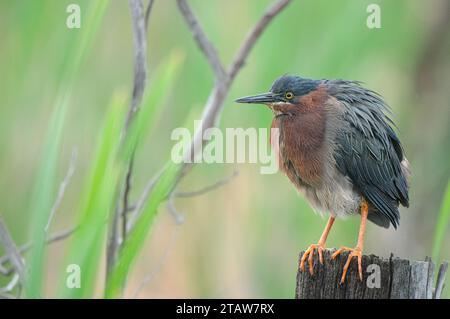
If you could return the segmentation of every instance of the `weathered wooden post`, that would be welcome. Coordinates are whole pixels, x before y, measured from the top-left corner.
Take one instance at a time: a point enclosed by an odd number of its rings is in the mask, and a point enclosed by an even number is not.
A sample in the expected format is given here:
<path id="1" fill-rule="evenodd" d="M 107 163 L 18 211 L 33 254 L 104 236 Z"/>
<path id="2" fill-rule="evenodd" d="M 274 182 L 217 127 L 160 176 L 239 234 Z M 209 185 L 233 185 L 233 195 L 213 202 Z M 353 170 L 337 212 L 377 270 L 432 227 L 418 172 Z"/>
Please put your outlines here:
<path id="1" fill-rule="evenodd" d="M 356 259 L 352 262 L 347 274 L 346 282 L 341 285 L 340 281 L 343 267 L 347 259 L 348 253 L 341 254 L 335 260 L 331 260 L 331 256 L 334 250 L 328 249 L 324 251 L 324 264 L 321 266 L 316 254 L 314 260 L 314 276 L 309 275 L 309 265 L 306 265 L 304 272 L 298 271 L 295 295 L 297 299 L 439 299 L 444 287 L 444 281 L 448 263 L 443 263 L 439 269 L 436 284 L 433 286 L 435 270 L 434 263 L 428 258 L 424 261 L 411 261 L 391 256 L 388 260 L 374 255 L 364 256 L 362 260 L 363 272 L 363 281 L 358 280 Z"/>

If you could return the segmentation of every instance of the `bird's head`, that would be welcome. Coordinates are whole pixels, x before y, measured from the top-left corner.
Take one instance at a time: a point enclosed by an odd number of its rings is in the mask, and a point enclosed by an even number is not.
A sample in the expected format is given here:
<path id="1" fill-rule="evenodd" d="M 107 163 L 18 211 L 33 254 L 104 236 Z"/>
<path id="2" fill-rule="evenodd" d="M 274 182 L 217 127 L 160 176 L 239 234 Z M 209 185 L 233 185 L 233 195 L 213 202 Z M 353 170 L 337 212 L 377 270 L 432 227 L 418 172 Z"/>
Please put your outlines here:
<path id="1" fill-rule="evenodd" d="M 304 111 L 302 107 L 304 104 L 304 97 L 317 90 L 323 81 L 307 79 L 297 76 L 290 76 L 286 75 L 275 80 L 269 92 L 256 95 L 248 96 L 237 99 L 236 102 L 240 103 L 263 104 L 267 105 L 270 108 L 277 114 L 281 114 L 286 113 L 293 114 Z"/>

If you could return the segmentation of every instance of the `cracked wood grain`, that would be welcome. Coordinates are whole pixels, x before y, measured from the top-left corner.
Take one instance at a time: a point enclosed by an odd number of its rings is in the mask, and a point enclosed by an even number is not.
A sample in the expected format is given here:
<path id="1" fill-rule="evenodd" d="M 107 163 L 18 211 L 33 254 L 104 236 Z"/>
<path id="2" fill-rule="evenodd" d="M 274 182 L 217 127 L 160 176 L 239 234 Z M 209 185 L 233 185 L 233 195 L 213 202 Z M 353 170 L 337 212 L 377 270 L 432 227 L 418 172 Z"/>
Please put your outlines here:
<path id="1" fill-rule="evenodd" d="M 309 275 L 309 265 L 306 265 L 304 272 L 298 270 L 297 274 L 295 298 L 300 299 L 428 299 L 437 298 L 441 295 L 447 263 L 443 263 L 439 270 L 439 274 L 435 290 L 433 282 L 435 268 L 433 262 L 428 258 L 424 261 L 413 261 L 397 258 L 392 255 L 388 258 L 383 258 L 373 255 L 364 255 L 362 260 L 363 270 L 363 281 L 359 280 L 357 274 L 357 264 L 355 260 L 351 263 L 345 284 L 339 284 L 343 268 L 348 256 L 348 252 L 339 255 L 335 260 L 330 260 L 334 249 L 326 249 L 324 253 L 324 265 L 320 264 L 316 254 L 313 262 L 314 276 Z M 378 287 L 370 287 L 369 282 L 373 282 L 373 270 L 369 271 L 369 265 L 375 268 L 379 267 L 380 283 Z M 298 255 L 302 256 L 303 252 Z"/>

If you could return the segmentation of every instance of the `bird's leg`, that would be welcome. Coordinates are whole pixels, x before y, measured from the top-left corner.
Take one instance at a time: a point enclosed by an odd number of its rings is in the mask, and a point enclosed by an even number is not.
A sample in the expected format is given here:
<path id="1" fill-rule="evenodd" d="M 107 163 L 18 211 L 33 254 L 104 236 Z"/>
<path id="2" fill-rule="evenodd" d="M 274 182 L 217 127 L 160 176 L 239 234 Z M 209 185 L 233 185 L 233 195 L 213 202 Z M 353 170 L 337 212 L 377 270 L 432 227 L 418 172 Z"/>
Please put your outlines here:
<path id="1" fill-rule="evenodd" d="M 344 265 L 343 272 L 341 279 L 341 285 L 345 282 L 346 275 L 351 261 L 353 257 L 357 257 L 358 263 L 358 268 L 359 278 L 362 282 L 363 277 L 362 274 L 362 254 L 364 243 L 364 238 L 368 213 L 368 205 L 367 201 L 363 199 L 361 206 L 361 220 L 357 244 L 355 248 L 342 247 L 335 252 L 332 256 L 332 259 L 335 259 L 338 255 L 344 251 L 349 251 L 350 253 L 347 260 L 346 264 Z"/>
<path id="2" fill-rule="evenodd" d="M 334 217 L 330 216 L 328 220 L 327 224 L 317 244 L 313 244 L 309 246 L 309 247 L 304 253 L 301 259 L 300 266 L 301 271 L 304 271 L 305 262 L 308 257 L 309 268 L 310 274 L 313 275 L 313 260 L 314 250 L 317 250 L 319 255 L 319 260 L 322 265 L 323 263 L 323 251 L 325 247 L 325 243 L 332 226 L 335 219 Z"/>

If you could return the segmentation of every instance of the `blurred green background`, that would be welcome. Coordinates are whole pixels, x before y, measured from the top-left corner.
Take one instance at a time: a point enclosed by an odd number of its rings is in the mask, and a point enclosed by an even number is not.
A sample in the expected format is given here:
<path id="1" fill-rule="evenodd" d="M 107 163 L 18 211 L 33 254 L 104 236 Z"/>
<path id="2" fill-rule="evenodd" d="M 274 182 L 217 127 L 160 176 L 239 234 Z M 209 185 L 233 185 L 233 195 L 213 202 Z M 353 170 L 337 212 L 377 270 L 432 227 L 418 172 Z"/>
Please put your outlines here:
<path id="1" fill-rule="evenodd" d="M 365 251 L 387 257 L 391 252 L 403 258 L 420 259 L 431 254 L 438 214 L 450 174 L 450 94 L 449 85 L 450 63 L 450 5 L 448 0 L 423 0 L 371 1 L 349 0 L 294 0 L 270 25 L 258 41 L 245 66 L 238 75 L 226 100 L 219 127 L 269 127 L 272 115 L 267 108 L 242 106 L 232 102 L 236 97 L 266 91 L 277 76 L 289 73 L 311 78 L 342 78 L 364 81 L 366 86 L 382 94 L 393 109 L 399 133 L 412 168 L 410 208 L 401 210 L 401 223 L 398 231 L 381 229 L 371 224 L 368 229 Z M 178 188 L 183 191 L 199 189 L 239 170 L 239 175 L 226 185 L 203 196 L 176 200 L 177 207 L 185 216 L 185 224 L 176 226 L 173 218 L 163 206 L 130 278 L 125 297 L 159 298 L 294 297 L 298 252 L 318 240 L 326 221 L 315 214 L 282 174 L 260 175 L 258 164 L 202 164 L 197 166 Z M 3 32 L 0 48 L 0 211 L 18 244 L 27 241 L 31 213 L 29 203 L 40 154 L 64 68 L 77 31 L 66 28 L 66 5 L 77 2 L 81 7 L 82 18 L 89 1 L 61 0 L 0 0 L 0 28 Z M 131 92 L 133 73 L 133 48 L 130 16 L 127 1 L 111 0 L 91 50 L 77 77 L 69 105 L 58 168 L 59 180 L 64 177 L 73 147 L 78 147 L 78 164 L 52 228 L 56 230 L 73 225 L 75 212 L 85 176 L 95 150 L 95 140 L 113 92 L 119 89 Z M 148 35 L 148 59 L 150 80 L 155 66 L 176 49 L 184 54 L 184 64 L 159 121 L 137 153 L 132 198 L 136 198 L 148 180 L 162 167 L 174 143 L 169 137 L 173 129 L 182 125 L 191 113 L 200 114 L 214 81 L 208 64 L 197 47 L 179 12 L 175 1 L 156 0 L 150 20 Z M 267 0 L 231 1 L 189 0 L 224 63 L 229 63 L 247 32 L 271 2 Z M 327 243 L 329 247 L 354 246 L 360 219 L 352 218 L 335 224 Z M 55 274 L 62 266 L 66 243 L 61 241 L 51 246 L 46 266 L 46 295 L 54 296 L 58 281 Z M 381 6 L 381 29 L 368 29 L 366 6 L 374 2 Z M 450 259 L 449 235 L 447 232 L 441 255 L 442 259 Z M 139 294 L 134 294 L 144 278 L 148 279 Z M 103 284 L 103 278 L 98 278 L 97 286 Z"/>

